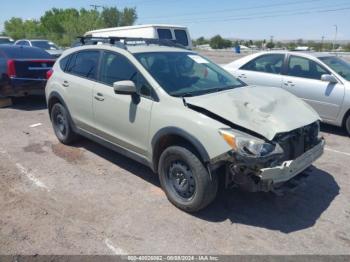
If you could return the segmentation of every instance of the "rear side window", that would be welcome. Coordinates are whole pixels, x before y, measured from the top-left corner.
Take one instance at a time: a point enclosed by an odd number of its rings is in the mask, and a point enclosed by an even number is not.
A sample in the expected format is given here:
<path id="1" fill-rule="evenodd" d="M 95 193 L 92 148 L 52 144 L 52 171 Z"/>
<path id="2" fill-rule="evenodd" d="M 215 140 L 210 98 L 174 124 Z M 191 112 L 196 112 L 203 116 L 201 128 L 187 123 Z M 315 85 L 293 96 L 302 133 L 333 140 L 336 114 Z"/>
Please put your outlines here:
<path id="1" fill-rule="evenodd" d="M 100 53 L 99 51 L 84 51 L 76 53 L 71 57 L 67 70 L 66 71 L 66 72 L 86 78 L 91 79 L 96 79 L 97 77 L 97 71 Z"/>
<path id="2" fill-rule="evenodd" d="M 5 48 L 1 48 L 1 49 L 5 54 L 8 58 L 13 59 L 52 59 L 51 55 L 45 51 L 38 48 L 28 47 L 14 46 L 10 46 Z"/>
<path id="3" fill-rule="evenodd" d="M 285 56 L 284 54 L 271 54 L 267 55 L 263 55 L 253 60 L 241 67 L 241 69 L 245 70 L 261 72 L 268 73 L 276 74 L 280 74 L 281 73 L 284 60 Z"/>
<path id="4" fill-rule="evenodd" d="M 176 41 L 182 45 L 186 46 L 188 45 L 188 41 L 187 32 L 184 30 L 174 30 L 175 34 Z"/>
<path id="5" fill-rule="evenodd" d="M 320 80 L 322 75 L 325 74 L 329 74 L 329 72 L 317 63 L 309 59 L 303 57 L 295 56 L 290 56 L 288 66 L 288 70 L 287 74 L 290 76 L 300 77 L 305 78 Z"/>
<path id="6" fill-rule="evenodd" d="M 62 71 L 66 71 L 67 65 L 71 56 L 70 54 L 69 56 L 67 56 L 61 59 L 59 63 L 60 67 Z"/>
<path id="7" fill-rule="evenodd" d="M 172 35 L 170 30 L 168 29 L 157 29 L 159 39 L 172 39 Z"/>

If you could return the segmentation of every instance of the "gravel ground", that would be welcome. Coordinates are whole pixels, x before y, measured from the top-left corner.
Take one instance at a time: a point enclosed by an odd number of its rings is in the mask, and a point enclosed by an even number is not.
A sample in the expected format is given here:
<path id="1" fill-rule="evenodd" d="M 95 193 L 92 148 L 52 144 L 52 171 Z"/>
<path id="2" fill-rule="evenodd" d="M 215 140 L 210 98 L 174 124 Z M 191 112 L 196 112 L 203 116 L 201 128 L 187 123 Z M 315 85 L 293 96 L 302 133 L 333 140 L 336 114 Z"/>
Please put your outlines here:
<path id="1" fill-rule="evenodd" d="M 264 193 L 253 194 L 232 190 L 223 191 L 211 206 L 195 215 L 184 213 L 171 205 L 160 188 L 158 179 L 148 168 L 85 139 L 70 147 L 59 144 L 53 133 L 43 98 L 16 99 L 12 107 L 0 109 L 0 254 L 56 254 L 60 255 L 95 254 L 315 254 L 350 254 L 350 182 L 349 178 L 350 140 L 341 129 L 323 125 L 323 133 L 328 144 L 325 153 L 306 174 L 305 182 L 296 190 L 280 197 Z"/>

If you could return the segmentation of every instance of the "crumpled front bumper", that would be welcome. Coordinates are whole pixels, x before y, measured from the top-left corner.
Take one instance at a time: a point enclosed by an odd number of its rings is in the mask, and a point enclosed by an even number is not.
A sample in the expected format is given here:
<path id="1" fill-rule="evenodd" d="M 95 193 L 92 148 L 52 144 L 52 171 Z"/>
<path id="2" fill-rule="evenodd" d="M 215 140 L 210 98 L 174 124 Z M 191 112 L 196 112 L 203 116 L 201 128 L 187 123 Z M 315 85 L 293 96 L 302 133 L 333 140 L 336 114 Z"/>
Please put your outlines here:
<path id="1" fill-rule="evenodd" d="M 282 165 L 271 168 L 265 168 L 260 170 L 259 176 L 263 182 L 271 181 L 274 184 L 285 182 L 291 179 L 306 169 L 316 160 L 323 154 L 324 150 L 325 142 L 322 138 L 321 142 L 305 153 L 299 157 L 293 160 L 283 162 Z"/>

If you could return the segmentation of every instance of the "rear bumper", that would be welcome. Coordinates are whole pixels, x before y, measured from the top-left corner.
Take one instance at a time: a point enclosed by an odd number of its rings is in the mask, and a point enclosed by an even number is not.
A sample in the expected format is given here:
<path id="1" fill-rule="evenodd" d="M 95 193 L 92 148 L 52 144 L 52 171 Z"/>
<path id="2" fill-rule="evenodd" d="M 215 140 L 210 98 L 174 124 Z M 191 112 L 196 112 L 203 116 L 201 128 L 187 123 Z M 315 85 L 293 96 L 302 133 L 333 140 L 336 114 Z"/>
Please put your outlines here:
<path id="1" fill-rule="evenodd" d="M 321 142 L 305 153 L 299 157 L 293 160 L 283 162 L 282 165 L 271 168 L 267 168 L 261 169 L 259 176 L 262 181 L 269 181 L 273 183 L 273 184 L 277 184 L 285 182 L 291 179 L 306 169 L 323 154 L 325 142 L 322 138 Z"/>
<path id="2" fill-rule="evenodd" d="M 45 93 L 46 79 L 42 79 L 22 78 L 11 78 L 8 82 L 2 85 L 0 85 L 0 96 L 5 97 L 17 97 L 31 95 L 44 95 Z"/>

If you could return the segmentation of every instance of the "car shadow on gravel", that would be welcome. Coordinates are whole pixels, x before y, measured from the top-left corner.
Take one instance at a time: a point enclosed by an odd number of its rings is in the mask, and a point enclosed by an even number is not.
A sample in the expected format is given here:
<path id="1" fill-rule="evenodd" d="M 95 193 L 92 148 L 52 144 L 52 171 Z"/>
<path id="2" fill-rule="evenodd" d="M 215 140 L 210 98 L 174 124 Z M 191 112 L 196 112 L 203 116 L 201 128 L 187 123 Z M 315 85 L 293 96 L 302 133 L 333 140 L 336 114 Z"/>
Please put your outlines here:
<path id="1" fill-rule="evenodd" d="M 12 101 L 12 105 L 8 107 L 11 108 L 18 110 L 29 111 L 33 111 L 45 109 L 47 108 L 46 101 L 44 96 L 26 96 L 28 97 L 13 98 Z"/>
<path id="2" fill-rule="evenodd" d="M 332 134 L 342 136 L 348 136 L 348 135 L 343 127 L 339 127 L 327 124 L 322 123 L 321 126 L 321 131 L 323 132 Z"/>
<path id="3" fill-rule="evenodd" d="M 117 153 L 99 144 L 84 138 L 82 138 L 72 146 L 79 148 L 82 148 L 95 154 L 104 159 L 133 174 L 141 178 L 147 182 L 155 186 L 160 187 L 160 183 L 157 175 L 154 174 L 150 169 L 136 161 Z"/>
<path id="4" fill-rule="evenodd" d="M 277 196 L 272 193 L 254 193 L 244 192 L 238 189 L 222 190 L 214 202 L 205 209 L 192 215 L 200 219 L 212 222 L 221 222 L 229 219 L 232 223 L 241 224 L 275 230 L 287 233 L 293 232 L 305 229 L 313 226 L 324 211 L 329 207 L 331 203 L 339 193 L 339 187 L 333 176 L 326 172 L 315 167 L 311 167 L 306 173 L 306 177 L 299 186 L 293 192 L 287 192 L 282 196 Z M 86 139 L 82 139 L 74 145 L 79 148 L 83 148 L 103 158 L 137 176 L 149 183 L 160 188 L 159 178 L 150 169 L 139 163 Z"/>
<path id="5" fill-rule="evenodd" d="M 286 233 L 302 230 L 313 226 L 325 210 L 329 207 L 331 203 L 339 193 L 339 187 L 333 176 L 315 167 L 311 167 L 306 178 L 294 191 L 287 192 L 282 196 L 278 196 L 272 193 L 255 193 L 243 192 L 237 189 L 233 190 L 226 190 L 222 192 L 212 205 L 196 214 L 196 217 L 213 222 L 220 222 L 228 219 L 233 223 L 265 228 L 271 230 L 277 230 Z"/>

